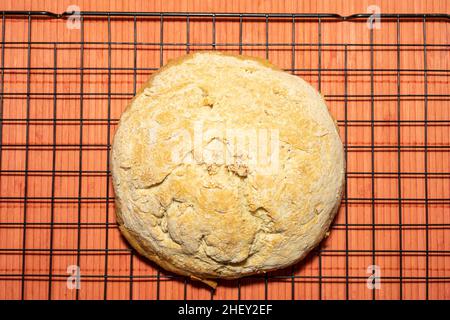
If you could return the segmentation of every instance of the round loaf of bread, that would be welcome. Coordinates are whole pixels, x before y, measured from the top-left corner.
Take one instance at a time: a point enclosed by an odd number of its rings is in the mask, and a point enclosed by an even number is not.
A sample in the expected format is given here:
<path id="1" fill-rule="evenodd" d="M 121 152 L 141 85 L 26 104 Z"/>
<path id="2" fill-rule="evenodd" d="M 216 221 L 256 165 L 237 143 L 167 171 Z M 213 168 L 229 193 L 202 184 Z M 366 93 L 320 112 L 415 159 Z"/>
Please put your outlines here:
<path id="1" fill-rule="evenodd" d="M 276 68 L 264 60 L 215 52 L 202 52 L 188 55 L 171 62 L 156 72 L 138 93 L 122 115 L 112 146 L 111 165 L 115 194 L 117 219 L 122 233 L 138 252 L 170 271 L 207 282 L 215 278 L 231 279 L 286 267 L 300 260 L 324 238 L 338 209 L 343 189 L 345 166 L 343 148 L 336 126 L 321 95 L 304 80 Z"/>

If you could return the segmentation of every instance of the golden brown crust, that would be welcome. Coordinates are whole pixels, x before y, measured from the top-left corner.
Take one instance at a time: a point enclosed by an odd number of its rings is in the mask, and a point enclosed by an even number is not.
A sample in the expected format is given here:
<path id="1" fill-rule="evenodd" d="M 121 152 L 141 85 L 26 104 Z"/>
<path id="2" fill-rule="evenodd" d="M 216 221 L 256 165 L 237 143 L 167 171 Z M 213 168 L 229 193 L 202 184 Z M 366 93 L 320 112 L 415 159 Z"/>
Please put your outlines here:
<path id="1" fill-rule="evenodd" d="M 139 91 L 123 113 L 113 145 L 111 163 L 116 199 L 116 215 L 123 235 L 139 253 L 168 270 L 216 286 L 212 278 L 232 279 L 247 275 L 278 269 L 301 260 L 325 235 L 338 209 L 343 190 L 344 163 L 342 145 L 338 136 L 336 125 L 327 111 L 323 98 L 302 80 L 284 73 L 265 60 L 212 52 L 198 54 L 191 54 L 171 61 L 152 76 Z M 170 145 L 173 133 L 168 131 L 154 143 L 159 149 L 148 146 L 145 130 L 160 123 L 172 129 L 190 130 L 193 125 L 190 117 L 196 117 L 207 123 L 214 121 L 247 127 L 257 118 L 264 124 L 279 129 L 283 149 L 280 156 L 283 170 L 267 177 L 252 166 L 238 164 L 213 166 L 200 162 L 171 166 L 166 155 L 174 146 Z M 202 80 L 202 75 L 211 76 L 209 68 L 197 67 L 203 63 L 211 63 L 215 68 L 227 70 L 231 75 L 230 79 L 224 78 L 224 86 L 228 80 L 230 87 L 244 75 L 243 70 L 266 76 L 271 80 L 254 77 L 258 85 L 243 83 L 251 91 L 267 85 L 260 93 L 268 96 L 273 104 L 287 110 L 279 114 L 270 103 L 258 106 L 253 97 L 239 97 L 239 101 L 249 104 L 241 117 L 235 117 L 234 97 L 229 97 L 226 90 L 211 98 L 211 88 L 220 91 L 221 83 L 209 87 L 210 82 Z M 168 107 L 164 105 L 177 99 L 181 106 Z M 179 75 L 173 68 L 178 68 L 187 79 L 176 80 Z M 200 109 L 208 106 L 216 112 L 212 115 Z M 200 100 L 189 101 L 200 90 Z M 209 99 L 218 99 L 211 108 Z M 210 214 L 215 210 L 226 215 Z M 169 142 L 159 143 L 163 136 Z M 204 179 L 209 179 L 208 186 L 202 183 Z M 309 138 L 297 137 L 300 132 Z M 207 225 L 198 228 L 205 220 Z M 329 177 L 324 174 L 324 170 L 329 171 Z M 285 189 L 277 188 L 278 182 Z M 191 91 L 184 93 L 186 86 Z M 263 107 L 266 117 L 260 112 Z M 190 59 L 196 62 L 186 64 Z M 294 185 L 297 180 L 301 186 Z M 152 108 L 146 109 L 152 103 Z"/>
<path id="2" fill-rule="evenodd" d="M 159 74 L 171 67 L 182 63 L 187 60 L 191 59 L 195 53 L 191 53 L 169 60 L 168 63 L 163 66 L 158 70 L 152 74 L 149 78 L 141 87 L 136 93 L 135 97 L 132 99 L 125 109 L 123 113 L 127 112 L 129 108 L 133 103 L 138 96 L 142 94 L 145 88 L 151 87 L 152 82 L 155 77 Z M 269 62 L 268 60 L 260 58 L 243 55 L 236 55 L 228 53 L 221 52 L 215 51 L 202 51 L 205 53 L 212 53 L 227 56 L 234 57 L 243 60 L 252 60 L 260 63 L 264 65 L 275 70 L 282 70 L 277 67 Z"/>

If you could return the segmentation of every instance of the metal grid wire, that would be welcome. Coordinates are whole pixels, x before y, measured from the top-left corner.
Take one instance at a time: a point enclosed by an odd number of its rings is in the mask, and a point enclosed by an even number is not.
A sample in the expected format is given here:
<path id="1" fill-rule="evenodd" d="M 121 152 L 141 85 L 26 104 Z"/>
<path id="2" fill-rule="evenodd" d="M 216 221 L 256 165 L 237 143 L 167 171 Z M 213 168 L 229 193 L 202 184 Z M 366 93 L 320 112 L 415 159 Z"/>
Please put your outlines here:
<path id="1" fill-rule="evenodd" d="M 114 280 L 126 285 L 120 287 L 129 299 L 135 298 L 133 287 L 140 282 L 152 282 L 150 298 L 161 299 L 161 286 L 168 282 L 181 283 L 182 289 L 177 297 L 187 299 L 191 281 L 182 277 L 165 273 L 156 268 L 154 273 L 135 273 L 135 264 L 141 261 L 129 246 L 111 247 L 111 237 L 118 237 L 113 208 L 114 197 L 110 185 L 110 173 L 108 169 L 110 142 L 121 113 L 113 113 L 113 104 L 117 99 L 123 106 L 135 94 L 142 80 L 165 63 L 164 53 L 178 47 L 177 55 L 197 50 L 232 50 L 241 54 L 252 48 L 268 59 L 279 47 L 292 55 L 284 67 L 286 71 L 313 79 L 316 86 L 336 108 L 337 119 L 345 146 L 347 163 L 352 164 L 351 153 L 364 152 L 370 159 L 370 167 L 359 170 L 347 169 L 346 188 L 339 215 L 341 219 L 333 224 L 333 229 L 343 233 L 343 241 L 336 250 L 320 247 L 312 253 L 318 266 L 309 274 L 298 273 L 294 267 L 287 271 L 246 278 L 228 284 L 236 293 L 235 298 L 241 299 L 243 282 L 252 281 L 257 283 L 264 299 L 272 298 L 270 282 L 279 281 L 290 287 L 290 298 L 299 299 L 297 288 L 309 282 L 317 293 L 314 298 L 322 299 L 324 286 L 335 283 L 340 284 L 341 298 L 377 298 L 377 291 L 373 290 L 365 297 L 352 294 L 352 285 L 356 282 L 365 286 L 367 275 L 350 272 L 352 256 L 368 256 L 367 265 L 377 265 L 383 255 L 398 259 L 397 268 L 392 274 L 383 275 L 383 280 L 399 289 L 396 298 L 405 298 L 403 291 L 407 283 L 419 283 L 425 292 L 417 298 L 430 298 L 431 283 L 443 284 L 445 297 L 450 299 L 448 283 L 450 275 L 447 271 L 431 274 L 430 260 L 434 257 L 446 257 L 450 252 L 443 247 L 431 248 L 429 236 L 433 229 L 448 231 L 450 220 L 444 217 L 442 221 L 431 220 L 432 206 L 439 207 L 443 215 L 450 210 L 450 201 L 445 193 L 437 197 L 430 195 L 430 180 L 449 181 L 449 170 L 430 170 L 429 153 L 436 151 L 448 158 L 450 146 L 445 143 L 429 143 L 429 128 L 436 126 L 448 133 L 449 119 L 441 117 L 428 118 L 430 101 L 440 102 L 442 108 L 449 108 L 450 93 L 429 93 L 428 88 L 429 77 L 437 77 L 448 85 L 448 69 L 427 67 L 429 50 L 448 52 L 450 43 L 427 43 L 427 25 L 438 20 L 446 33 L 450 15 L 440 14 L 384 14 L 379 18 L 392 24 L 391 34 L 394 40 L 391 44 L 374 41 L 374 29 L 365 28 L 369 41 L 325 42 L 322 34 L 324 25 L 340 23 L 365 24 L 370 15 L 360 14 L 345 17 L 334 14 L 181 13 L 105 12 L 80 12 L 79 39 L 34 41 L 33 25 L 37 21 L 53 22 L 67 20 L 71 13 L 57 14 L 46 12 L 2 12 L 0 106 L 0 154 L 2 187 L 0 198 L 2 205 L 0 229 L 7 238 L 7 229 L 15 229 L 16 245 L 12 247 L 4 238 L 0 243 L 0 251 L 5 260 L 12 256 L 18 257 L 17 269 L 6 263 L 1 264 L 0 279 L 5 285 L 4 298 L 55 298 L 54 290 L 56 283 L 64 284 L 68 276 L 64 269 L 54 266 L 59 255 L 66 255 L 73 264 L 80 265 L 84 255 L 99 255 L 103 260 L 100 273 L 82 271 L 81 281 L 92 281 L 101 292 L 96 298 L 110 299 L 108 288 Z M 92 68 L 86 64 L 86 50 L 93 46 L 101 46 L 107 49 L 105 66 Z M 85 40 L 85 25 L 88 20 L 106 25 L 106 41 Z M 402 196 L 403 185 L 407 179 L 422 179 L 424 196 Z M 377 68 L 375 58 L 377 48 L 388 48 L 394 56 L 393 68 Z M 154 47 L 159 66 L 138 66 L 138 54 L 145 47 Z M 408 101 L 419 103 L 423 119 L 402 119 L 401 105 Z M 397 247 L 390 249 L 376 246 L 381 236 L 376 233 L 382 228 L 395 231 Z M 53 53 L 47 55 L 53 65 L 32 66 L 31 57 L 34 48 L 42 46 Z M 208 23 L 210 41 L 197 43 L 191 34 L 192 24 L 197 22 Z M 401 27 L 407 23 L 414 23 L 423 41 L 404 43 L 401 38 Z M 349 92 L 350 79 L 355 75 L 368 75 L 369 93 Z M 424 81 L 419 93 L 402 93 L 402 82 L 411 73 Z M 323 51 L 334 48 L 342 54 L 342 66 L 333 68 L 324 67 Z M 132 41 L 113 41 L 114 25 L 118 21 L 129 23 Z M 36 176 L 48 179 L 50 195 L 30 195 L 30 185 Z M 349 206 L 362 203 L 368 209 L 369 222 L 350 221 Z M 279 41 L 270 37 L 271 24 L 282 23 L 290 29 L 291 41 Z M 391 152 L 396 163 L 395 171 L 378 170 L 375 165 L 381 152 Z M 407 170 L 400 165 L 408 152 L 419 153 L 424 170 Z M 423 134 L 422 143 L 408 144 L 403 141 L 403 127 L 417 126 Z M 81 232 L 90 228 L 103 229 L 102 240 L 90 247 L 82 242 Z M 131 52 L 132 67 L 117 67 L 112 64 L 114 52 L 117 48 Z M 368 232 L 368 248 L 351 248 L 349 237 L 359 228 Z M 406 248 L 405 232 L 410 229 L 422 231 L 423 248 Z M 246 41 L 246 21 L 259 21 L 262 32 L 262 41 Z M 85 129 L 93 126 L 106 126 L 105 142 L 87 142 Z M 91 150 L 104 154 L 102 169 L 86 169 L 84 157 Z M 138 24 L 152 21 L 156 41 L 138 41 Z M 379 75 L 390 75 L 394 80 L 395 91 L 376 92 L 374 83 Z M 34 73 L 48 73 L 51 91 L 32 91 Z M 323 84 L 330 74 L 340 77 L 343 93 L 324 93 Z M 344 270 L 339 274 L 325 274 L 322 264 L 326 256 L 335 256 Z M 349 195 L 350 178 L 370 184 L 368 196 Z M 113 91 L 112 84 L 115 73 L 121 72 L 132 81 L 132 89 Z M 51 141 L 35 142 L 33 124 L 40 124 L 52 128 Z M 395 141 L 388 145 L 376 144 L 379 126 L 394 129 Z M 224 21 L 235 24 L 236 40 L 221 40 L 218 24 Z M 402 51 L 414 50 L 414 59 L 423 61 L 420 68 L 401 68 Z M 40 248 L 28 245 L 36 229 L 48 230 L 48 245 Z M 35 116 L 33 100 L 50 100 L 52 117 Z M 86 116 L 90 99 L 103 99 L 106 109 L 102 116 Z M 59 52 L 65 48 L 77 50 L 78 66 L 68 66 L 61 62 Z M 76 100 L 78 116 L 60 117 L 60 101 Z M 103 180 L 103 195 L 83 191 L 83 182 L 92 178 Z M 26 56 L 26 65 L 5 64 L 6 51 L 15 49 Z M 95 222 L 83 221 L 83 207 L 88 204 L 99 204 L 102 208 L 88 214 L 95 216 L 102 209 L 101 219 Z M 165 33 L 169 25 L 180 26 L 185 42 L 165 41 Z M 18 24 L 26 27 L 25 41 L 6 39 L 5 32 Z M 72 126 L 79 137 L 77 144 L 59 138 L 61 124 Z M 379 196 L 375 185 L 384 178 L 390 179 L 397 188 L 391 194 Z M 354 48 L 368 53 L 368 64 L 349 65 L 349 56 Z M 98 73 L 104 90 L 86 90 L 85 80 L 88 73 Z M 376 220 L 377 209 L 384 204 L 394 204 L 392 219 L 382 222 Z M 58 207 L 69 203 L 75 206 L 75 219 L 58 220 Z M 419 257 L 425 272 L 411 274 L 405 266 L 409 256 Z M 314 26 L 314 41 L 299 42 L 297 37 L 306 22 Z M 309 68 L 300 65 L 297 56 L 302 49 L 309 50 L 317 65 Z M 376 118 L 377 107 L 383 102 L 390 104 L 396 118 Z M 412 207 L 423 209 L 423 222 L 404 221 L 405 213 Z M 70 181 L 77 186 L 76 193 L 64 195 L 56 189 L 57 181 Z M 36 221 L 30 212 L 35 205 L 49 209 L 48 221 Z M 57 246 L 55 233 L 68 237 L 74 233 L 76 241 L 72 248 Z M 30 269 L 26 266 L 35 254 L 48 260 L 43 270 Z M 34 152 L 50 153 L 50 163 L 46 166 L 33 166 Z M 367 128 L 368 142 L 353 140 L 352 125 Z M 23 74 L 25 91 L 13 91 L 7 84 L 18 74 Z M 349 118 L 349 107 L 356 102 L 361 104 L 366 117 L 358 119 Z M 71 80 L 78 83 L 77 92 L 67 92 L 58 88 L 66 83 L 61 74 L 68 74 Z M 5 109 L 7 100 L 13 105 L 23 104 L 24 112 L 9 117 Z M 7 136 L 12 134 L 6 126 L 21 126 L 24 140 L 14 141 Z M 57 158 L 66 152 L 68 161 L 75 163 L 74 169 L 57 168 Z M 22 165 L 15 168 L 4 167 L 5 157 L 12 151 Z M 117 255 L 127 258 L 120 263 L 123 269 L 111 271 L 110 262 Z M 29 295 L 33 288 L 27 284 L 36 282 L 46 287 L 37 295 Z M 13 206 L 19 211 L 19 221 L 7 214 Z M 79 299 L 81 291 L 75 289 L 74 294 L 56 297 Z M 12 186 L 5 181 L 11 176 L 23 181 Z M 212 289 L 209 298 L 216 298 Z M 14 193 L 16 186 L 21 192 Z"/>

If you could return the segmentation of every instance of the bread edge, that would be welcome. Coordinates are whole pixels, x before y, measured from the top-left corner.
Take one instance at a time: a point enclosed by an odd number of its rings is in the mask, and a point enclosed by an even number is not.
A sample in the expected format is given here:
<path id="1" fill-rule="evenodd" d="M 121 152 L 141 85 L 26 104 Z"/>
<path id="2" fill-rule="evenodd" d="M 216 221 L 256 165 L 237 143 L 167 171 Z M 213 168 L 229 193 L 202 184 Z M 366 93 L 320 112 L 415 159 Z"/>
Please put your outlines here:
<path id="1" fill-rule="evenodd" d="M 200 281 L 214 289 L 217 287 L 217 282 L 212 279 L 224 279 L 229 280 L 236 279 L 257 274 L 264 274 L 271 271 L 282 269 L 283 268 L 276 268 L 233 276 L 215 277 L 211 277 L 195 275 L 185 270 L 179 268 L 172 264 L 168 260 L 162 259 L 154 252 L 146 248 L 144 244 L 146 240 L 125 226 L 122 217 L 121 203 L 115 197 L 115 212 L 119 228 L 122 234 L 136 251 L 141 255 L 154 262 L 164 269 L 171 272 L 184 276 L 188 276 L 190 279 Z M 121 118 L 128 112 L 135 101 L 144 91 L 147 88 L 151 87 L 155 77 L 159 74 L 168 69 L 191 59 L 197 54 L 210 53 L 237 58 L 243 60 L 251 60 L 277 71 L 284 71 L 271 63 L 266 59 L 220 52 L 212 50 L 190 53 L 180 57 L 170 60 L 156 72 L 152 74 L 136 93 L 134 97 L 130 102 L 122 113 Z M 332 222 L 337 214 L 341 201 L 345 184 L 345 178 L 338 193 L 339 200 L 334 207 L 326 226 L 317 241 L 313 244 L 309 250 L 304 252 L 292 265 L 297 263 L 310 253 L 327 235 Z M 111 147 L 110 154 L 110 161 L 109 165 L 111 170 L 113 160 Z M 336 121 L 330 113 L 329 114 L 335 124 L 338 133 L 339 133 Z M 113 179 L 112 179 L 114 190 L 117 190 Z M 346 167 L 345 158 L 344 160 L 344 173 Z M 320 95 L 326 105 L 325 100 L 322 94 Z M 114 137 L 111 145 L 114 146 Z M 118 124 L 120 126 L 121 119 Z"/>

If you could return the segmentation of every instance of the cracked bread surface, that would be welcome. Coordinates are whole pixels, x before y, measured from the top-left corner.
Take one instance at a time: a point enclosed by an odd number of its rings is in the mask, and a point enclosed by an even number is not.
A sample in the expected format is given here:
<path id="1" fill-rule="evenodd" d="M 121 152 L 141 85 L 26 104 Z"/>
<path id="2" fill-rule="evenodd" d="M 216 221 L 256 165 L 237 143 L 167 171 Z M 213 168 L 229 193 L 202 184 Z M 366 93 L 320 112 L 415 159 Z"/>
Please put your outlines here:
<path id="1" fill-rule="evenodd" d="M 321 95 L 305 81 L 278 69 L 264 60 L 215 52 L 202 52 L 188 55 L 171 62 L 154 74 L 138 93 L 123 113 L 114 139 L 111 154 L 111 167 L 116 200 L 116 215 L 122 233 L 138 252 L 170 271 L 215 285 L 207 279 L 222 278 L 231 279 L 286 267 L 300 260 L 323 239 L 338 209 L 343 189 L 345 169 L 343 147 L 335 124 Z M 231 141 L 247 134 L 247 139 L 241 144 Z M 252 152 L 251 140 L 257 144 L 256 153 Z M 265 162 L 260 160 L 262 152 L 269 155 Z M 261 141 L 268 142 L 269 146 L 262 146 Z"/>

